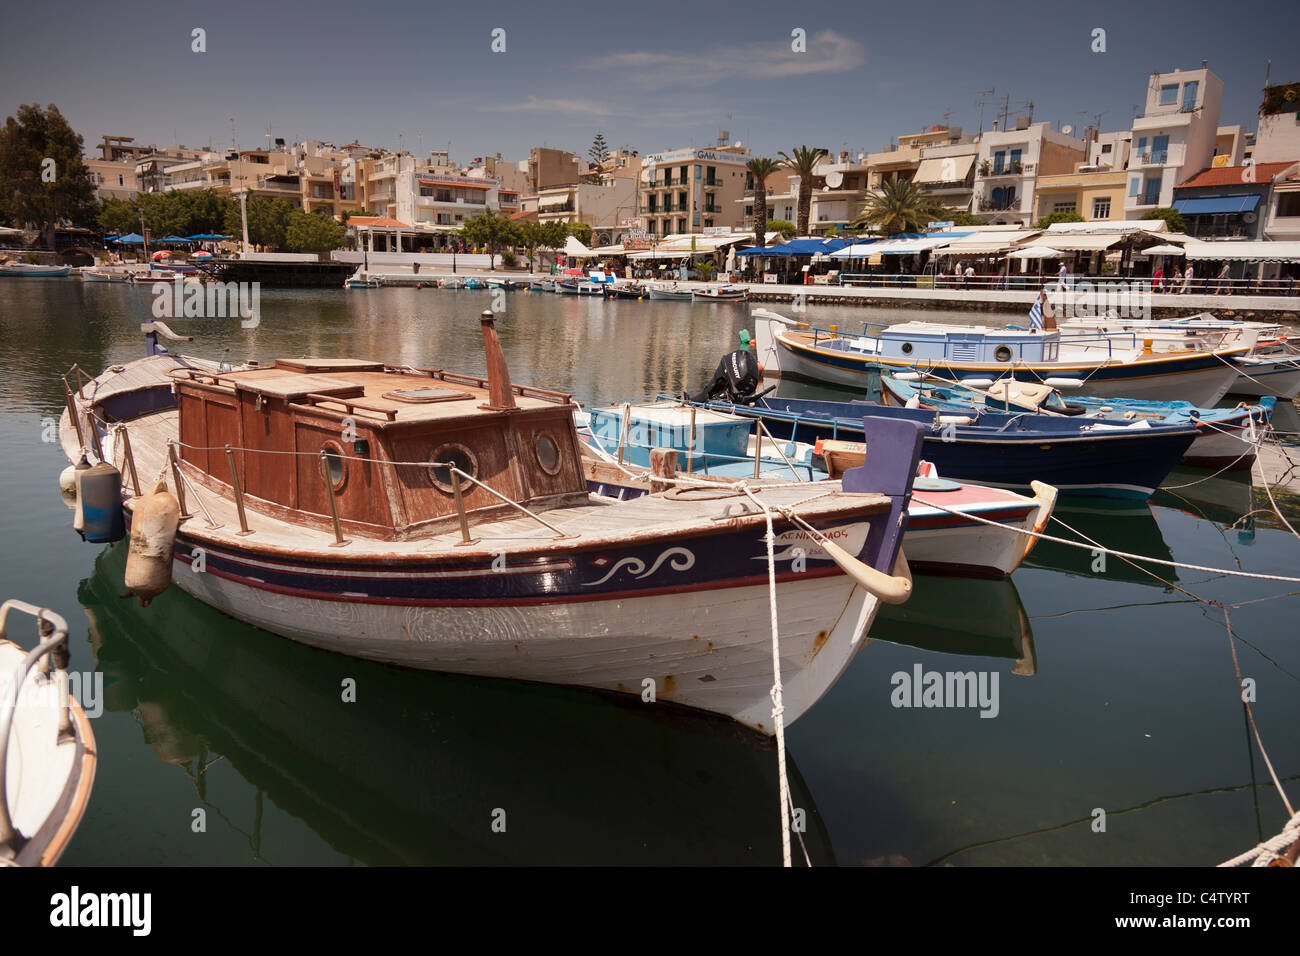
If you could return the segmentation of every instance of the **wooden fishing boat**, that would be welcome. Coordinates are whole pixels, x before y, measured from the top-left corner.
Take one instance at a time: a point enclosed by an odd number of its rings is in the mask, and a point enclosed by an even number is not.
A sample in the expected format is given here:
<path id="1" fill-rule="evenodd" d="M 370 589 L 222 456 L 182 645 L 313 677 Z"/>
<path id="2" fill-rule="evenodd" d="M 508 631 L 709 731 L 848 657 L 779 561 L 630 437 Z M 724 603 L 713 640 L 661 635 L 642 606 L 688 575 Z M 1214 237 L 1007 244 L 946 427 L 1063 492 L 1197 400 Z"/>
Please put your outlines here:
<path id="1" fill-rule="evenodd" d="M 1249 469 L 1254 462 L 1262 436 L 1270 421 L 1277 400 L 1270 396 L 1253 405 L 1240 404 L 1231 408 L 1198 408 L 1186 402 L 1159 402 L 1120 398 L 1073 397 L 1067 401 L 1059 391 L 1046 385 L 1003 379 L 984 389 L 961 385 L 949 385 L 942 380 L 919 383 L 905 380 L 906 372 L 903 377 L 886 375 L 881 378 L 883 403 L 897 407 L 938 409 L 949 412 L 964 412 L 974 409 L 1005 413 L 1028 412 L 1036 416 L 1061 416 L 1120 424 L 1153 423 L 1189 425 L 1197 429 L 1197 436 L 1182 459 L 1182 464 L 1219 469 Z"/>
<path id="2" fill-rule="evenodd" d="M 529 286 L 529 291 L 538 292 L 547 292 L 554 293 L 556 290 L 556 281 L 545 279 L 531 282 Z"/>
<path id="3" fill-rule="evenodd" d="M 67 622 L 55 612 L 11 599 L 0 605 L 0 682 L 0 865 L 51 866 L 57 861 L 80 823 L 91 793 L 96 763 L 96 745 L 87 715 L 69 689 Z M 29 652 L 6 639 L 8 618 L 15 611 L 31 615 L 40 622 L 36 646 Z"/>
<path id="4" fill-rule="evenodd" d="M 0 267 L 0 277 L 27 278 L 52 278 L 67 277 L 70 273 L 72 267 L 65 265 L 47 265 L 24 263 L 2 263 Z"/>
<path id="5" fill-rule="evenodd" d="M 1067 319 L 1061 328 L 1071 331 L 1122 336 L 1136 334 L 1155 345 L 1204 350 L 1239 345 L 1250 346 L 1250 352 L 1233 360 L 1239 369 L 1238 377 L 1229 390 L 1231 394 L 1292 399 L 1300 395 L 1300 349 L 1295 338 L 1281 324 L 1253 321 L 1220 319 L 1210 313 L 1200 313 L 1178 319 L 1128 319 L 1112 317 Z"/>
<path id="6" fill-rule="evenodd" d="M 1108 335 L 1065 335 L 1060 332 L 909 322 L 883 327 L 876 336 L 856 335 L 808 326 L 766 309 L 754 310 L 757 353 L 766 375 L 832 383 L 866 390 L 871 372 L 921 371 L 948 379 L 995 379 L 1013 371 L 1018 377 L 1052 384 L 1069 381 L 1081 394 L 1102 397 L 1114 395 L 1153 400 L 1185 400 L 1203 408 L 1216 404 L 1236 382 L 1239 370 L 1233 360 L 1251 352 L 1244 344 L 1209 350 L 1153 351 L 1133 332 L 1123 345 Z"/>
<path id="7" fill-rule="evenodd" d="M 652 285 L 648 286 L 649 298 L 653 300 L 693 301 L 693 295 L 691 291 L 662 285 Z"/>
<path id="8" fill-rule="evenodd" d="M 821 439 L 861 441 L 863 415 L 911 421 L 925 427 L 924 456 L 946 478 L 1004 488 L 1025 489 L 1040 481 L 1059 489 L 1061 493 L 1146 500 L 1180 461 L 1198 433 L 1192 425 L 1136 423 L 1122 426 L 1064 418 L 976 411 L 963 414 L 924 409 L 897 408 L 864 401 L 844 402 L 765 397 L 743 406 L 720 402 L 699 404 L 703 407 L 759 419 L 774 438 L 815 442 Z"/>
<path id="9" fill-rule="evenodd" d="M 725 286 L 716 288 L 694 289 L 693 294 L 695 299 L 706 301 L 745 301 L 748 297 L 748 289 L 744 287 L 734 287 Z"/>
<path id="10" fill-rule="evenodd" d="M 589 491 L 622 500 L 652 491 L 653 457 L 664 449 L 675 451 L 677 465 L 699 478 L 721 481 L 752 478 L 756 472 L 770 480 L 816 481 L 841 478 L 848 469 L 863 465 L 866 447 L 860 443 L 808 443 L 775 440 L 752 434 L 753 419 L 669 401 L 592 409 L 585 422 L 578 416 L 579 434 L 589 446 L 584 464 Z M 1031 498 L 1009 490 L 953 481 L 939 476 L 934 466 L 922 461 L 908 508 L 905 539 L 910 568 L 924 573 L 997 579 L 1011 575 L 1037 542 L 1032 535 L 1015 533 L 1015 529 L 1042 533 L 1051 515 L 1057 496 L 1056 488 L 1035 481 Z M 989 520 L 1005 527 L 991 527 Z"/>
<path id="11" fill-rule="evenodd" d="M 129 274 L 125 272 L 99 269 L 84 268 L 79 271 L 80 278 L 85 282 L 125 283 L 131 280 Z"/>
<path id="12" fill-rule="evenodd" d="M 483 378 L 354 359 L 285 359 L 233 369 L 155 352 L 160 323 L 145 324 L 152 354 L 69 391 L 59 434 L 71 461 L 92 449 L 99 458 L 130 463 L 122 504 L 139 557 L 127 588 L 148 601 L 170 583 L 237 619 L 304 643 L 360 657 L 425 669 L 589 687 L 638 695 L 653 687 L 655 698 L 722 714 L 770 735 L 772 640 L 765 511 L 748 494 L 775 510 L 775 574 L 786 723 L 807 711 L 847 667 L 881 601 L 904 601 L 911 587 L 899 546 L 922 436 L 916 424 L 884 422 L 867 433 L 883 453 L 836 483 L 695 488 L 666 475 L 663 491 L 619 503 L 588 494 L 568 395 L 512 384 L 489 311 L 481 317 L 489 375 Z M 135 479 L 165 471 L 178 500 Z"/>
<path id="13" fill-rule="evenodd" d="M 361 270 L 358 271 L 346 279 L 343 286 L 346 289 L 372 289 L 380 287 L 380 280 L 375 276 L 366 274 Z"/>
<path id="14" fill-rule="evenodd" d="M 609 283 L 604 286 L 604 295 L 609 299 L 641 300 L 648 298 L 648 292 L 645 287 L 637 283 Z"/>
<path id="15" fill-rule="evenodd" d="M 446 277 L 439 280 L 438 284 L 440 288 L 449 289 L 461 289 L 465 287 L 463 280 L 457 277 Z"/>

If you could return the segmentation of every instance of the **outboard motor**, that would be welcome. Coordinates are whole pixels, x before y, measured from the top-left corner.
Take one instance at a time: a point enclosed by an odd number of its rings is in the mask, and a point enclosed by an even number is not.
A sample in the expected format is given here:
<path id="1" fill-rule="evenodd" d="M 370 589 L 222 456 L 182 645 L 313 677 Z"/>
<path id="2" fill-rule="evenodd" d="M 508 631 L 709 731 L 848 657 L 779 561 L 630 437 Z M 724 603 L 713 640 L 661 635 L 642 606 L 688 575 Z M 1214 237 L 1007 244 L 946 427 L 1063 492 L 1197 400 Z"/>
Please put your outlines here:
<path id="1" fill-rule="evenodd" d="M 711 379 L 696 396 L 682 395 L 688 401 L 700 403 L 715 401 L 725 401 L 732 404 L 751 404 L 759 398 L 773 390 L 776 386 L 770 386 L 761 393 L 756 392 L 763 373 L 762 367 L 749 347 L 750 338 L 747 331 L 741 330 L 740 335 L 742 348 L 727 354 L 721 360 Z"/>

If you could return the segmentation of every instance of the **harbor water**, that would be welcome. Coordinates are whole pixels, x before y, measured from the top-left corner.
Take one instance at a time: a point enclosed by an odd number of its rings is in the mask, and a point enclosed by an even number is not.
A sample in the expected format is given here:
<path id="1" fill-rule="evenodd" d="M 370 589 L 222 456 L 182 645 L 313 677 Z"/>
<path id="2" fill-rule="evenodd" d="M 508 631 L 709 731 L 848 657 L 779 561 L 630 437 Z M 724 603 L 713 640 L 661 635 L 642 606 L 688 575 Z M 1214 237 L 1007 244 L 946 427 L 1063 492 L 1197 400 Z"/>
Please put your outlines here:
<path id="1" fill-rule="evenodd" d="M 144 355 L 140 323 L 152 319 L 150 288 L 64 279 L 0 282 L 0 431 L 4 452 L 3 594 L 53 608 L 72 624 L 72 661 L 100 750 L 90 806 L 62 862 L 67 865 L 642 864 L 779 864 L 777 757 L 773 745 L 728 721 L 587 691 L 403 670 L 309 649 L 227 618 L 172 588 L 145 610 L 122 595 L 125 547 L 82 544 L 57 488 L 65 460 L 55 437 L 63 396 L 59 375 L 75 363 L 92 374 Z M 1166 567 L 1138 568 L 1115 557 L 1043 542 L 1008 582 L 918 577 L 911 601 L 882 613 L 844 677 L 787 734 L 793 800 L 803 825 L 793 855 L 820 865 L 1209 865 L 1231 857 L 1279 831 L 1287 817 L 1254 741 L 1234 668 L 1228 621 L 1262 741 L 1293 803 L 1300 794 L 1300 595 L 1295 584 Z M 509 292 L 496 323 L 514 381 L 568 392 L 587 406 L 698 389 L 752 321 L 746 304 L 621 301 Z M 248 330 L 236 319 L 168 319 L 194 342 L 171 348 L 214 359 L 345 356 L 484 374 L 480 315 L 491 293 L 408 288 L 366 290 L 261 290 L 260 324 Z M 1066 526 L 1111 548 L 1193 565 L 1300 576 L 1300 544 L 1245 474 L 1178 469 L 1148 506 L 1075 497 L 1056 509 Z M 898 320 L 990 321 L 975 315 L 840 307 L 810 310 L 807 319 L 848 329 Z M 928 706 L 909 688 L 930 673 L 974 673 L 983 694 L 958 706 Z M 1278 427 L 1296 433 L 1295 407 L 1283 402 Z M 831 394 L 785 382 L 779 394 Z M 1283 495 L 1282 512 L 1295 524 L 1300 504 Z"/>

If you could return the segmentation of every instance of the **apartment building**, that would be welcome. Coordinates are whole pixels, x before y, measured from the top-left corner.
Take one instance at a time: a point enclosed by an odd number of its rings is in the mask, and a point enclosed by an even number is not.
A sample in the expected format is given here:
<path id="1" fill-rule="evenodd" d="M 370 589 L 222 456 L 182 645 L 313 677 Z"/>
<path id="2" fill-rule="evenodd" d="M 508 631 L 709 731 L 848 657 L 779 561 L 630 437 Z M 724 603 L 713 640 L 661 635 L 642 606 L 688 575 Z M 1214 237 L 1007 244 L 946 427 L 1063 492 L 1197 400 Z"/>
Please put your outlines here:
<path id="1" fill-rule="evenodd" d="M 986 132 L 980 136 L 971 212 L 991 224 L 1015 224 L 1026 226 L 1036 221 L 1034 203 L 1035 190 L 1039 177 L 1072 173 L 1087 157 L 1087 145 L 1084 140 L 1053 130 L 1048 122 L 1032 123 L 1022 118 L 1013 129 Z"/>
<path id="2" fill-rule="evenodd" d="M 1222 81 L 1203 64 L 1201 69 L 1152 74 L 1148 81 L 1144 115 L 1133 122 L 1131 133 L 1132 150 L 1128 168 L 1128 186 L 1125 198 L 1124 219 L 1137 219 L 1152 209 L 1171 206 L 1174 198 L 1174 188 L 1212 165 L 1219 138 L 1219 121 L 1223 90 Z"/>
<path id="3" fill-rule="evenodd" d="M 739 145 L 720 145 L 712 148 L 687 148 L 646 155 L 642 158 L 636 205 L 648 233 L 658 236 L 674 234 L 700 233 L 707 229 L 740 226 L 743 218 L 735 201 L 744 198 L 747 176 L 745 165 L 751 157 L 750 150 Z"/>

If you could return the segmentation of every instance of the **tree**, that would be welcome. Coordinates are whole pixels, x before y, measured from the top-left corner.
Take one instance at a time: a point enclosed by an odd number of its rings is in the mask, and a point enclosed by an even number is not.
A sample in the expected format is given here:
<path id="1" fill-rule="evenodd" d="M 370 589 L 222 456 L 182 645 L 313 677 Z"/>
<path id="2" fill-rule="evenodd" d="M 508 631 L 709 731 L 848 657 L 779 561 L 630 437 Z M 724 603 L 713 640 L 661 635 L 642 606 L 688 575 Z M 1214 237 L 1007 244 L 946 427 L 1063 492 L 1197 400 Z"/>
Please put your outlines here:
<path id="1" fill-rule="evenodd" d="M 979 226 L 984 224 L 983 220 L 976 216 L 968 212 L 961 212 L 952 217 L 953 226 Z"/>
<path id="2" fill-rule="evenodd" d="M 518 239 L 518 231 L 511 219 L 495 214 L 489 207 L 485 213 L 466 222 L 460 233 L 464 237 L 473 245 L 484 246 L 490 255 L 490 269 L 495 270 L 495 254 L 503 247 L 514 244 Z"/>
<path id="3" fill-rule="evenodd" d="M 1169 231 L 1174 232 L 1185 232 L 1186 228 L 1185 223 L 1180 213 L 1172 208 L 1165 207 L 1151 210 L 1142 215 L 1139 219 L 1146 220 L 1163 219 L 1167 224 Z"/>
<path id="4" fill-rule="evenodd" d="M 327 215 L 294 210 L 290 215 L 286 226 L 285 245 L 290 252 L 325 253 L 343 247 L 347 227 Z"/>
<path id="5" fill-rule="evenodd" d="M 135 203 L 121 198 L 107 198 L 100 203 L 95 220 L 97 227 L 105 233 L 121 235 L 138 231 L 140 227 L 139 216 Z"/>
<path id="6" fill-rule="evenodd" d="M 871 226 L 890 235 L 923 230 L 930 221 L 943 220 L 949 211 L 933 198 L 925 195 L 917 184 L 904 178 L 884 181 L 877 190 L 869 193 L 854 222 L 854 226 Z"/>
<path id="7" fill-rule="evenodd" d="M 41 231 L 46 248 L 53 248 L 55 229 L 62 220 L 84 219 L 94 201 L 94 189 L 81 156 L 83 138 L 71 129 L 57 107 L 52 104 L 44 110 L 37 104 L 19 106 L 16 117 L 8 116 L 0 134 L 0 217 L 19 227 L 31 224 Z"/>
<path id="8" fill-rule="evenodd" d="M 580 222 L 570 222 L 565 225 L 569 234 L 572 235 L 585 245 L 590 247 L 592 243 L 593 231 L 592 227 L 588 224 Z"/>
<path id="9" fill-rule="evenodd" d="M 288 200 L 280 197 L 270 198 L 250 196 L 246 204 L 250 244 L 270 250 L 281 250 L 285 246 L 288 221 L 297 206 Z M 239 202 L 235 198 L 226 213 L 224 233 L 234 236 L 241 236 L 241 218 Z"/>
<path id="10" fill-rule="evenodd" d="M 780 233 L 785 240 L 791 239 L 797 235 L 795 224 L 786 220 L 778 219 L 769 219 L 766 224 L 766 231 L 775 231 Z"/>
<path id="11" fill-rule="evenodd" d="M 1076 211 L 1057 211 L 1038 218 L 1034 228 L 1041 229 L 1046 229 L 1054 223 L 1063 222 L 1063 223 L 1082 222 L 1086 220 Z"/>
<path id="12" fill-rule="evenodd" d="M 602 132 L 598 132 L 596 135 L 592 145 L 587 152 L 592 165 L 598 166 L 604 163 L 609 157 L 610 153 L 605 139 Z"/>
<path id="13" fill-rule="evenodd" d="M 805 146 L 796 147 L 792 156 L 783 151 L 778 154 L 781 158 L 780 166 L 790 170 L 800 177 L 797 210 L 798 228 L 798 235 L 808 235 L 813 178 L 815 167 L 829 154 L 825 148 L 812 148 Z"/>
<path id="14" fill-rule="evenodd" d="M 754 157 L 747 162 L 746 169 L 753 181 L 753 217 L 756 245 L 762 248 L 765 244 L 765 235 L 768 230 L 768 215 L 766 193 L 766 179 L 780 168 L 777 161 L 766 157 Z"/>

